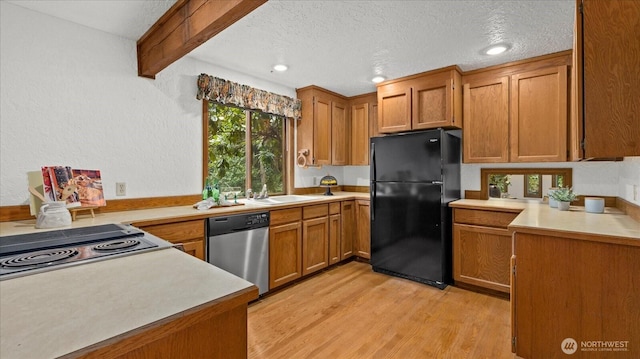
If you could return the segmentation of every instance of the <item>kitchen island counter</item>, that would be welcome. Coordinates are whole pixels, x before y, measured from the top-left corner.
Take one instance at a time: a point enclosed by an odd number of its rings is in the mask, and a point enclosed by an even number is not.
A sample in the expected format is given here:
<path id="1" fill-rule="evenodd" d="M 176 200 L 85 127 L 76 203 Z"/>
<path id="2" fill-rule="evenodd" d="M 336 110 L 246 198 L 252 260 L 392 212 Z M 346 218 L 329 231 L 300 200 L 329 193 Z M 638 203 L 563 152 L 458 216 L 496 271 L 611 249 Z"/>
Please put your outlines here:
<path id="1" fill-rule="evenodd" d="M 258 297 L 258 290 L 253 284 L 173 248 L 159 250 L 0 281 L 0 358 L 27 358 L 79 357 L 89 353 L 103 357 L 107 352 L 111 358 L 133 351 L 154 353 L 153 345 L 164 345 L 163 349 L 182 345 L 192 349 L 199 344 L 206 347 L 217 341 L 226 341 L 222 332 L 220 337 L 210 337 L 206 343 L 190 342 L 199 336 L 190 333 L 186 336 L 170 337 L 191 326 L 197 326 L 199 334 L 205 326 L 218 324 L 214 318 L 233 316 L 235 323 L 245 323 L 235 329 L 244 330 L 245 342 L 238 345 L 241 352 L 243 345 L 246 356 L 246 304 Z M 233 328 L 222 328 L 240 337 L 231 342 L 241 341 L 241 333 L 235 333 Z M 209 333 L 217 333 L 215 328 L 208 328 Z M 233 343 L 221 343 L 228 349 Z M 211 350 L 207 357 L 217 357 Z"/>
<path id="2" fill-rule="evenodd" d="M 477 200 L 469 199 L 462 199 L 450 203 L 450 207 L 457 208 L 488 210 L 520 213 L 508 226 L 509 230 L 518 232 L 543 234 L 554 233 L 567 233 L 574 237 L 605 242 L 624 244 L 635 246 L 640 246 L 640 223 L 616 208 L 607 207 L 603 214 L 586 213 L 583 206 L 571 206 L 570 211 L 561 211 L 556 208 L 552 208 L 546 203 L 541 203 L 530 201 L 523 201 L 504 199 Z"/>

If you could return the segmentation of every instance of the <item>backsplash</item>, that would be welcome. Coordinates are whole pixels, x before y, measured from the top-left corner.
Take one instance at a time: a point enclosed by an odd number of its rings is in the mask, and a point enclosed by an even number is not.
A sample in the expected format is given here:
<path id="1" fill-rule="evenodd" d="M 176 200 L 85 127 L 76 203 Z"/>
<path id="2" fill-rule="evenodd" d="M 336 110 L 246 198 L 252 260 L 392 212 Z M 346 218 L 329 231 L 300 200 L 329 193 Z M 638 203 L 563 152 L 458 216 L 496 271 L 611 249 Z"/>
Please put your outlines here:
<path id="1" fill-rule="evenodd" d="M 628 201 L 637 205 L 640 205 L 640 157 L 628 157 L 621 163 L 618 182 L 618 196 Z"/>
<path id="2" fill-rule="evenodd" d="M 461 173 L 461 184 L 463 197 L 465 190 L 480 190 L 480 168 L 527 168 L 531 167 L 548 168 L 573 168 L 573 187 L 578 194 L 620 197 L 636 205 L 640 205 L 640 157 L 626 157 L 624 161 L 616 162 L 605 161 L 587 162 L 539 163 L 479 164 L 462 164 Z M 368 186 L 370 181 L 369 166 L 325 166 L 321 169 L 310 168 L 306 169 L 296 168 L 295 187 L 313 187 L 314 176 L 323 176 L 328 173 L 336 177 L 340 185 Z M 634 201 L 634 185 L 637 193 Z"/>

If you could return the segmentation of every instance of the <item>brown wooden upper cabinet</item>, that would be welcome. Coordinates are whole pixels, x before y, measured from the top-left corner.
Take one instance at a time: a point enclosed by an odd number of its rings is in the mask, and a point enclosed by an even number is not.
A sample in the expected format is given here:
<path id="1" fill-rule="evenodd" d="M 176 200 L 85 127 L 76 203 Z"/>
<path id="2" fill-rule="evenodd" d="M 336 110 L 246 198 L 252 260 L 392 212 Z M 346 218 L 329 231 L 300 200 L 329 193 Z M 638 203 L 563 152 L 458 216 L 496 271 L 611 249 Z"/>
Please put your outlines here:
<path id="1" fill-rule="evenodd" d="M 464 90 L 463 162 L 468 163 L 531 162 L 561 162 L 567 160 L 568 102 L 569 97 L 568 68 L 571 62 L 571 51 L 564 52 L 468 72 L 463 76 Z"/>
<path id="2" fill-rule="evenodd" d="M 630 1 L 614 0 L 607 1 L 577 0 L 574 45 L 574 88 L 577 93 L 573 106 L 575 114 L 572 119 L 571 136 L 573 141 L 572 156 L 574 160 L 586 158 L 606 158 L 630 156 L 640 156 L 640 79 L 637 61 L 640 57 L 639 23 L 640 15 L 640 1 Z"/>
<path id="3" fill-rule="evenodd" d="M 567 74 L 569 68 L 564 65 L 515 74 L 511 78 L 510 149 L 510 162 L 561 162 L 567 160 L 568 93 Z"/>
<path id="4" fill-rule="evenodd" d="M 448 128 L 462 128 L 462 99 L 461 74 L 457 65 L 444 68 L 411 76 L 384 82 L 378 85 L 377 89 L 378 99 L 378 126 L 377 130 L 381 133 L 390 133 L 443 127 Z"/>
<path id="5" fill-rule="evenodd" d="M 509 161 L 509 76 L 502 76 L 485 79 L 471 80 L 465 83 L 463 88 L 464 106 L 463 114 L 464 118 L 463 134 L 464 138 L 463 145 L 463 156 L 466 163 L 496 163 Z"/>
<path id="6" fill-rule="evenodd" d="M 349 163 L 350 157 L 350 131 L 348 103 L 347 99 L 340 95 L 316 86 L 309 86 L 297 90 L 297 97 L 302 101 L 302 117 L 297 123 L 297 145 L 298 151 L 305 149 L 309 151 L 307 158 L 307 165 L 345 165 Z"/>
<path id="7" fill-rule="evenodd" d="M 377 110 L 376 103 L 377 97 L 377 93 L 372 93 L 350 98 L 351 108 L 351 165 L 369 165 L 369 139 L 376 135 L 376 128 L 375 124 L 376 118 L 375 114 Z"/>

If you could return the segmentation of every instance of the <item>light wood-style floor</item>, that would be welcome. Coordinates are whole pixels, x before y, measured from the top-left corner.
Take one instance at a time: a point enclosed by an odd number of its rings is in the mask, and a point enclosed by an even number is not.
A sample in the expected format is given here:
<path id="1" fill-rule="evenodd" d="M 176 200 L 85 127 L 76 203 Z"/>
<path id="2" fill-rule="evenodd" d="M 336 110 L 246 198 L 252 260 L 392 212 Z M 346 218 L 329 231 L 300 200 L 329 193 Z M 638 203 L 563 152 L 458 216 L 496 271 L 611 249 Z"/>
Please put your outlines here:
<path id="1" fill-rule="evenodd" d="M 331 269 L 251 304 L 248 311 L 248 336 L 249 358 L 271 359 L 328 358 L 399 358 L 403 359 L 460 358 L 513 358 L 510 349 L 510 320 L 509 301 L 449 286 L 444 290 L 402 279 L 373 272 L 369 264 L 354 261 Z"/>

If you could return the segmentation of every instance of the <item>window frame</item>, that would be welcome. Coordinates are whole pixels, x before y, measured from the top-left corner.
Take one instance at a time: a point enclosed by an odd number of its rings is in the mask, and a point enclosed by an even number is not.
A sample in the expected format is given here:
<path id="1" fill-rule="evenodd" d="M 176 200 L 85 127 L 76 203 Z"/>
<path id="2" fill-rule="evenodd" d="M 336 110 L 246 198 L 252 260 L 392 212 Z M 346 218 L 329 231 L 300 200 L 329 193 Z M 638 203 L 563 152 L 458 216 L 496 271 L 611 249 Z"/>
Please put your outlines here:
<path id="1" fill-rule="evenodd" d="M 283 119 L 283 135 L 282 139 L 283 163 L 283 192 L 275 192 L 269 191 L 269 195 L 276 195 L 292 193 L 292 186 L 291 182 L 293 168 L 291 167 L 292 161 L 290 157 L 290 150 L 293 140 L 291 119 L 281 116 Z M 208 106 L 209 102 L 217 103 L 212 101 L 202 100 L 202 185 L 204 188 L 209 175 L 208 171 L 209 157 L 209 140 L 208 136 L 209 130 L 209 115 Z M 248 130 L 245 133 L 245 149 L 248 154 L 252 154 L 251 147 L 251 112 L 262 113 L 262 111 L 243 108 L 232 105 L 218 103 L 219 105 L 235 107 L 242 109 L 245 114 L 245 125 Z M 250 188 L 251 180 L 251 171 L 253 156 L 248 156 L 245 162 L 245 170 L 247 174 L 245 182 L 246 188 Z"/>

